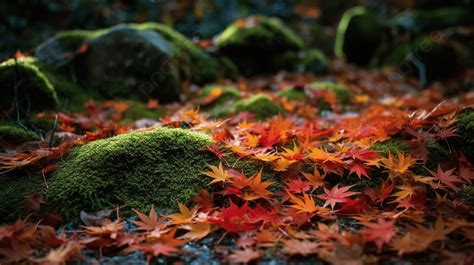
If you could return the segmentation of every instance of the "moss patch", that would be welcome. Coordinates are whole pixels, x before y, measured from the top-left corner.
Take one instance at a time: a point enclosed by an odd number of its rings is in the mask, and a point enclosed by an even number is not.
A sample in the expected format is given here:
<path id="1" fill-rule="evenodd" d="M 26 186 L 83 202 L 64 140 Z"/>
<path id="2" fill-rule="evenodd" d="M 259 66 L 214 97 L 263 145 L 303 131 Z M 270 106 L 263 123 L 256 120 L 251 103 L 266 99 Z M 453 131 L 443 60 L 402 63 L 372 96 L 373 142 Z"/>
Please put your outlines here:
<path id="1" fill-rule="evenodd" d="M 311 88 L 316 89 L 322 89 L 330 91 L 336 94 L 337 99 L 339 103 L 343 104 L 347 104 L 351 102 L 353 95 L 353 93 L 344 85 L 331 82 L 315 82 L 310 85 Z"/>
<path id="2" fill-rule="evenodd" d="M 410 150 L 409 146 L 405 144 L 402 140 L 396 138 L 392 138 L 388 140 L 383 142 L 379 142 L 375 144 L 370 149 L 380 152 L 384 157 L 388 157 L 389 152 L 390 154 L 395 155 L 399 152 L 405 154 L 409 154 Z"/>
<path id="3" fill-rule="evenodd" d="M 253 16 L 248 18 L 237 20 L 226 28 L 221 34 L 216 44 L 220 52 L 231 59 L 238 67 L 240 72 L 246 75 L 252 75 L 262 73 L 271 73 L 279 70 L 292 68 L 298 63 L 297 60 L 286 60 L 292 52 L 301 50 L 303 46 L 303 42 L 301 38 L 295 34 L 292 30 L 285 26 L 279 19 L 270 17 L 260 16 Z"/>
<path id="4" fill-rule="evenodd" d="M 458 137 L 456 137 L 453 141 L 457 149 L 466 155 L 470 160 L 474 162 L 474 109 L 468 109 L 458 114 L 457 119 L 456 125 Z"/>
<path id="5" fill-rule="evenodd" d="M 43 179 L 39 176 L 28 177 L 27 174 L 14 173 L 0 174 L 0 186 L 2 187 L 0 190 L 0 224 L 3 223 L 12 222 L 21 217 L 25 217 L 26 213 L 26 204 L 25 197 L 34 193 L 39 193 L 43 191 L 44 187 Z"/>
<path id="6" fill-rule="evenodd" d="M 249 98 L 243 99 L 235 103 L 234 108 L 235 112 L 249 112 L 255 115 L 259 119 L 265 119 L 279 114 L 284 112 L 283 107 L 274 101 L 268 96 L 264 94 L 258 94 Z"/>
<path id="7" fill-rule="evenodd" d="M 0 122 L 0 144 L 6 142 L 10 142 L 19 144 L 20 143 L 31 141 L 40 140 L 39 136 L 35 133 L 24 129 L 17 125 L 13 123 Z"/>
<path id="8" fill-rule="evenodd" d="M 304 100 L 305 98 L 305 94 L 304 89 L 300 89 L 289 86 L 291 87 L 287 87 L 279 91 L 277 94 L 278 97 L 285 97 L 289 100 L 296 101 Z"/>
<path id="9" fill-rule="evenodd" d="M 58 104 L 58 98 L 55 90 L 53 86 L 44 74 L 34 65 L 24 60 L 14 60 L 12 59 L 0 64 L 0 85 L 2 88 L 2 96 L 0 100 L 0 108 L 5 112 L 10 112 L 17 111 L 24 115 L 31 114 L 31 112 L 47 110 L 56 108 Z"/>
<path id="10" fill-rule="evenodd" d="M 64 163 L 54 174 L 50 182 L 50 186 L 46 194 L 50 207 L 58 208 L 68 217 L 77 217 L 80 210 L 93 211 L 116 205 L 126 205 L 143 211 L 152 204 L 158 207 L 176 208 L 177 201 L 186 202 L 198 189 L 206 186 L 209 180 L 200 173 L 207 168 L 207 163 L 213 164 L 217 163 L 203 148 L 212 142 L 207 135 L 180 129 L 160 128 L 152 131 L 131 133 L 93 142 L 77 148 L 73 150 Z"/>
<path id="11" fill-rule="evenodd" d="M 302 64 L 305 72 L 310 72 L 316 75 L 320 75 L 327 74 L 329 71 L 329 61 L 328 59 L 323 52 L 317 49 L 310 49 L 304 53 L 304 57 L 302 61 Z"/>

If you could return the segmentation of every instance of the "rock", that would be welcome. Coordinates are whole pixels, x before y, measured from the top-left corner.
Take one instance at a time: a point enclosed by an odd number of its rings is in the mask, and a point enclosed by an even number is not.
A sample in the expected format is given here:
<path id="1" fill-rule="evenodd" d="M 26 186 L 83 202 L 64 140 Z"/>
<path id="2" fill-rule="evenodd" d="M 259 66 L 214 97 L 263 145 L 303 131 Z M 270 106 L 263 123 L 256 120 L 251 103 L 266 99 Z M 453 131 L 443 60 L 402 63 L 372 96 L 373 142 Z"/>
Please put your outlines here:
<path id="1" fill-rule="evenodd" d="M 92 142 L 76 148 L 69 154 L 64 163 L 55 172 L 49 182 L 49 188 L 46 192 L 46 197 L 49 209 L 57 208 L 69 218 L 78 217 L 80 211 L 92 212 L 117 205 L 127 205 L 128 209 L 133 208 L 143 211 L 153 204 L 160 208 L 177 208 L 177 201 L 184 203 L 200 188 L 206 187 L 210 180 L 200 173 L 208 169 L 207 164 L 216 164 L 217 162 L 204 148 L 211 143 L 211 139 L 207 135 L 182 129 L 160 128 L 150 131 L 135 132 Z"/>
<path id="2" fill-rule="evenodd" d="M 6 122 L 0 122 L 0 147 L 4 144 L 20 144 L 26 142 L 40 140 L 39 136 L 35 133 L 31 131 L 29 131 L 21 127 L 14 123 Z"/>
<path id="3" fill-rule="evenodd" d="M 374 56 L 383 45 L 388 34 L 388 30 L 380 19 L 371 11 L 361 6 L 357 6 L 346 11 L 342 17 L 337 29 L 334 52 L 337 57 L 345 60 L 348 62 L 363 66 L 368 65 Z"/>
<path id="4" fill-rule="evenodd" d="M 179 66 L 181 70 L 182 79 L 190 81 L 197 84 L 202 84 L 215 81 L 219 76 L 219 64 L 217 60 L 198 47 L 190 40 L 180 33 L 165 25 L 157 23 L 144 23 L 142 24 L 130 24 L 131 27 L 142 30 L 151 30 L 156 32 L 173 44 L 175 52 L 176 59 L 181 62 Z"/>
<path id="5" fill-rule="evenodd" d="M 410 33 L 416 36 L 433 31 L 445 29 L 450 27 L 469 26 L 474 25 L 474 18 L 472 15 L 472 11 L 465 7 L 446 7 L 442 8 L 428 10 L 420 9 L 407 11 L 399 14 L 393 18 L 391 23 L 397 27 L 401 31 Z"/>
<path id="6" fill-rule="evenodd" d="M 28 212 L 26 200 L 28 196 L 32 196 L 36 194 L 39 194 L 45 190 L 44 182 L 41 176 L 29 176 L 29 174 L 22 172 L 13 172 L 15 173 L 7 172 L 9 173 L 0 174 L 0 184 L 2 188 L 0 191 L 0 224 L 4 223 L 13 222 L 19 218 L 25 217 Z"/>
<path id="7" fill-rule="evenodd" d="M 255 115 L 258 119 L 262 120 L 279 114 L 280 113 L 284 113 L 284 110 L 282 106 L 273 100 L 268 96 L 264 94 L 257 94 L 249 98 L 243 99 L 236 102 L 233 108 L 233 112 L 249 112 Z"/>
<path id="8" fill-rule="evenodd" d="M 35 112 L 54 109 L 58 104 L 58 98 L 55 90 L 52 84 L 40 70 L 34 65 L 26 60 L 17 60 L 11 59 L 0 64 L 0 86 L 2 89 L 2 96 L 0 100 L 0 109 L 2 113 L 11 114 L 17 116 L 17 110 L 22 118 Z"/>
<path id="9" fill-rule="evenodd" d="M 303 45 L 302 39 L 286 26 L 277 18 L 261 16 L 252 16 L 248 18 L 237 20 L 226 28 L 219 36 L 216 45 L 220 53 L 230 58 L 237 66 L 242 74 L 247 75 L 263 74 L 272 73 L 284 69 L 292 69 L 297 65 L 298 61 L 285 60 L 292 54 L 296 57 L 296 53 L 302 49 Z"/>
<path id="10" fill-rule="evenodd" d="M 385 61 L 385 65 L 395 65 L 399 67 L 399 70 L 402 74 L 410 76 L 417 76 L 422 84 L 426 85 L 429 81 L 446 79 L 452 77 L 456 72 L 458 68 L 459 57 L 454 48 L 441 42 L 438 42 L 428 37 L 423 37 L 407 45 L 401 46 L 390 54 Z"/>
<path id="11" fill-rule="evenodd" d="M 52 37 L 37 47 L 35 53 L 35 57 L 44 62 L 51 64 L 62 64 L 69 60 L 71 60 L 74 55 L 78 53 L 82 45 L 86 43 L 86 41 L 94 38 L 99 36 L 107 30 L 72 30 L 68 31 L 61 32 Z"/>
<path id="12" fill-rule="evenodd" d="M 126 25 L 119 25 L 110 29 L 107 33 L 88 41 L 88 49 L 78 57 L 77 63 L 79 79 L 86 87 L 97 88 L 105 98 L 120 98 L 124 97 L 138 99 L 157 98 L 162 102 L 170 102 L 179 100 L 181 87 L 178 66 L 172 59 L 174 52 L 173 46 L 157 32 L 149 30 L 139 30 Z"/>
<path id="13" fill-rule="evenodd" d="M 317 76 L 320 75 L 327 74 L 329 71 L 329 61 L 327 57 L 325 56 L 323 52 L 317 49 L 310 49 L 304 53 L 304 56 L 302 60 L 303 71 L 312 73 Z"/>

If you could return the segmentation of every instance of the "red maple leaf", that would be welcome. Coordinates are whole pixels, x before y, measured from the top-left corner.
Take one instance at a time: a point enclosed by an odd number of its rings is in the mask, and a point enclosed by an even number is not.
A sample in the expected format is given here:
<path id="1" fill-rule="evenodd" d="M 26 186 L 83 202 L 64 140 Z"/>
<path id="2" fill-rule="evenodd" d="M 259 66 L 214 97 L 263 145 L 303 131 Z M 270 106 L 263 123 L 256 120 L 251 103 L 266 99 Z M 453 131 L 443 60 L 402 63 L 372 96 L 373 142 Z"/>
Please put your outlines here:
<path id="1" fill-rule="evenodd" d="M 336 184 L 330 191 L 326 188 L 324 188 L 324 190 L 325 194 L 317 195 L 317 197 L 325 201 L 323 208 L 324 207 L 328 205 L 330 205 L 332 209 L 333 209 L 336 203 L 343 203 L 348 201 L 348 197 L 360 193 L 358 192 L 353 192 L 347 191 L 355 185 L 345 186 L 344 186 L 340 188 Z"/>
<path id="2" fill-rule="evenodd" d="M 396 233 L 397 229 L 394 225 L 394 221 L 386 221 L 382 218 L 379 218 L 377 223 L 367 222 L 361 222 L 361 224 L 367 226 L 368 228 L 360 231 L 360 233 L 364 235 L 364 240 L 367 242 L 374 242 L 380 252 L 382 247 L 384 243 L 388 243 L 391 239 Z"/>
<path id="3" fill-rule="evenodd" d="M 452 173 L 455 171 L 455 168 L 449 170 L 443 171 L 440 165 L 438 165 L 437 170 L 436 172 L 429 170 L 428 170 L 431 174 L 433 176 L 437 179 L 441 181 L 444 185 L 456 192 L 460 190 L 460 188 L 456 187 L 455 183 L 462 183 L 463 181 L 457 176 Z"/>

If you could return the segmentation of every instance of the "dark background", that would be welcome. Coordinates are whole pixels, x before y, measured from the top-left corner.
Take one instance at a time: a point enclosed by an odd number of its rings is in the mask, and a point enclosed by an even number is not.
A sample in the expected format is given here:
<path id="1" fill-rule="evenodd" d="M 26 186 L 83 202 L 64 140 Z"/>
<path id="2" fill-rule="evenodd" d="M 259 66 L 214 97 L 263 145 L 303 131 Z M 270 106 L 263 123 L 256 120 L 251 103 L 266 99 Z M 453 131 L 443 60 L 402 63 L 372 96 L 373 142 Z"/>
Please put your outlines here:
<path id="1" fill-rule="evenodd" d="M 450 5 L 463 5 L 472 7 L 471 0 L 354 0 L 212 0 L 139 0 L 135 1 L 119 0 L 98 0 L 94 1 L 76 0 L 5 0 L 0 3 L 0 58 L 12 56 L 17 50 L 28 51 L 57 32 L 68 29 L 94 29 L 108 27 L 119 23 L 132 22 L 144 22 L 148 21 L 161 22 L 171 26 L 192 39 L 206 39 L 211 38 L 223 30 L 229 23 L 238 18 L 254 14 L 262 14 L 280 17 L 287 23 L 301 34 L 309 44 L 316 43 L 325 51 L 331 52 L 331 43 L 324 44 L 325 35 L 334 35 L 334 30 L 344 10 L 359 4 L 365 5 L 373 9 L 382 17 L 388 17 L 403 10 L 414 8 L 430 9 Z"/>

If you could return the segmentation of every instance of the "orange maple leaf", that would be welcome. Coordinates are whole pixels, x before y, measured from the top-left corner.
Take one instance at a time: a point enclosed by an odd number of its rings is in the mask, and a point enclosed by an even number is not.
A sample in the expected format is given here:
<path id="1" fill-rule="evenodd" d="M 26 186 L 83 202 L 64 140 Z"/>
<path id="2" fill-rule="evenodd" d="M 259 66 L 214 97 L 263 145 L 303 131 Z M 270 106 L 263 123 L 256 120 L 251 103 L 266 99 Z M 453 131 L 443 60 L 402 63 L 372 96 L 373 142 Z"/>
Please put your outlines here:
<path id="1" fill-rule="evenodd" d="M 218 182 L 224 182 L 232 178 L 231 177 L 231 176 L 227 174 L 227 172 L 223 169 L 222 164 L 223 163 L 219 163 L 218 167 L 212 165 L 208 165 L 211 169 L 213 171 L 209 171 L 203 172 L 203 174 L 212 178 L 214 179 L 208 184 L 210 184 Z"/>

